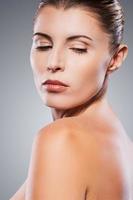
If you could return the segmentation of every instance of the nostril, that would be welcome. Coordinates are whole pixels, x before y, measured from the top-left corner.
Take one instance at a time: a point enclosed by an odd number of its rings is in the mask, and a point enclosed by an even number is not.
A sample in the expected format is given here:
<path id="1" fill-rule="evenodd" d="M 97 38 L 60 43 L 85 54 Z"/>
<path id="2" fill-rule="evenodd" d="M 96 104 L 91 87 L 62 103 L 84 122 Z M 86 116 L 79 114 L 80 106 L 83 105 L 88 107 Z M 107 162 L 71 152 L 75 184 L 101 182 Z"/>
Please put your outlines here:
<path id="1" fill-rule="evenodd" d="M 46 69 L 53 71 L 54 72 L 62 69 L 61 68 L 61 67 L 56 66 L 54 67 L 49 67 Z"/>

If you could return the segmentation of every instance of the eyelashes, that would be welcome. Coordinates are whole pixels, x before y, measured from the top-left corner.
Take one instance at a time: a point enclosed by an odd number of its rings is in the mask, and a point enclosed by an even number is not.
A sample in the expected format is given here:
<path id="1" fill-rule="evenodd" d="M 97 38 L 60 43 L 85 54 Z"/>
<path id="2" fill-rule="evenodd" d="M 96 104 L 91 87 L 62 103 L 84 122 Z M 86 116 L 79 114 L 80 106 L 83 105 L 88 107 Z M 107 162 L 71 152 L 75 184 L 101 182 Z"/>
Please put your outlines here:
<path id="1" fill-rule="evenodd" d="M 39 46 L 34 49 L 36 49 L 40 51 L 46 51 L 50 48 L 52 47 L 50 46 Z"/>
<path id="2" fill-rule="evenodd" d="M 82 54 L 87 53 L 87 49 L 79 48 L 69 48 L 72 50 L 76 53 L 78 54 Z M 51 48 L 53 47 L 50 46 L 39 46 L 34 49 L 36 49 L 40 51 L 47 51 Z"/>
<path id="3" fill-rule="evenodd" d="M 87 53 L 87 49 L 75 48 L 71 48 L 73 51 L 79 54 L 82 54 Z"/>

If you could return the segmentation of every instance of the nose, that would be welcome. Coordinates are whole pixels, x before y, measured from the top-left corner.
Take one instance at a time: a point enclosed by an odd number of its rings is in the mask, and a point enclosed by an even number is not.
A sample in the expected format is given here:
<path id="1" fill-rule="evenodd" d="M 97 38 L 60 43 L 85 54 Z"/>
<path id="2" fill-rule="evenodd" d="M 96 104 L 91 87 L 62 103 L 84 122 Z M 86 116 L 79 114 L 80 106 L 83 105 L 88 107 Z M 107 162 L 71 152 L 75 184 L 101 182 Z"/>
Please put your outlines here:
<path id="1" fill-rule="evenodd" d="M 51 54 L 50 54 L 48 59 L 47 70 L 53 72 L 53 73 L 59 71 L 64 71 L 63 57 L 59 52 L 55 50 L 55 51 L 52 52 L 51 50 Z"/>

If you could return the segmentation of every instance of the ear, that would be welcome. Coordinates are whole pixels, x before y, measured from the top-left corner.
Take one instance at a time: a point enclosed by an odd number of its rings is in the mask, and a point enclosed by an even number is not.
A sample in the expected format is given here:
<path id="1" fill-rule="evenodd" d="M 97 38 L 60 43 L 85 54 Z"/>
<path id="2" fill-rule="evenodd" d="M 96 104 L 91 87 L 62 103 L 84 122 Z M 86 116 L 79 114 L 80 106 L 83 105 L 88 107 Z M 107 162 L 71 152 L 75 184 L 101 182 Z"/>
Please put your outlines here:
<path id="1" fill-rule="evenodd" d="M 120 44 L 116 52 L 113 56 L 107 70 L 107 74 L 109 74 L 118 69 L 120 68 L 118 67 L 120 67 L 127 56 L 128 52 L 128 46 L 124 44 Z"/>

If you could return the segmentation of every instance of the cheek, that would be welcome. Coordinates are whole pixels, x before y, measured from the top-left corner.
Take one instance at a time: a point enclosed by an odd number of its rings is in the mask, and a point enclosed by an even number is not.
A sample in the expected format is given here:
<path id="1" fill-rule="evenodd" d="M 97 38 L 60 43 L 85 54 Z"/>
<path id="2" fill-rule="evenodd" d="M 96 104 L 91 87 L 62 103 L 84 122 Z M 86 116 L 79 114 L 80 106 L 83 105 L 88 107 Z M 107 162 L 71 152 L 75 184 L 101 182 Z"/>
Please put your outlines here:
<path id="1" fill-rule="evenodd" d="M 89 69 L 88 72 L 87 70 L 85 76 L 87 80 L 88 77 L 88 83 L 93 84 L 91 85 L 95 84 L 98 85 L 102 83 L 100 82 L 102 82 L 104 77 L 104 73 L 103 66 L 101 66 L 96 63 L 96 65 L 92 65 Z"/>
<path id="2" fill-rule="evenodd" d="M 42 62 L 39 54 L 38 54 L 33 50 L 31 48 L 30 57 L 30 62 L 33 74 L 34 81 L 36 88 L 39 93 L 40 89 L 40 86 L 42 78 L 41 76 L 43 73 L 42 66 Z"/>
<path id="3" fill-rule="evenodd" d="M 78 62 L 75 62 L 76 64 L 73 63 L 73 67 L 69 68 L 69 72 L 70 76 L 73 81 L 73 84 L 75 84 L 75 86 L 78 90 L 79 87 L 87 89 L 97 87 L 99 87 L 103 81 L 105 73 L 104 67 L 104 63 L 99 61 L 99 59 L 96 60 L 96 58 L 92 59 L 84 59 L 82 58 L 80 63 L 79 59 Z M 72 66 L 71 64 L 70 66 Z"/>
<path id="4" fill-rule="evenodd" d="M 104 82 L 105 76 L 105 65 L 106 65 L 105 61 L 100 59 L 101 58 L 97 58 L 97 60 L 95 59 L 91 59 L 83 65 L 83 63 L 82 62 L 82 67 L 81 69 L 79 64 L 79 69 L 80 69 L 77 77 L 79 78 L 77 80 L 78 84 L 79 85 L 75 86 L 75 92 L 74 96 L 77 96 L 79 103 L 80 101 L 84 102 L 87 101 L 95 95 L 96 95 L 98 91 L 102 88 Z M 76 73 L 76 71 L 74 72 Z M 76 76 L 76 74 L 74 75 Z"/>
<path id="5" fill-rule="evenodd" d="M 87 71 L 85 72 L 87 73 L 82 74 L 83 79 L 81 80 L 80 85 L 81 88 L 80 89 L 81 93 L 86 94 L 90 97 L 92 96 L 99 91 L 99 90 L 102 86 L 104 78 L 104 74 L 102 70 L 97 68 L 94 67 L 96 66 L 92 66 L 92 68 Z"/>
<path id="6" fill-rule="evenodd" d="M 44 63 L 43 59 L 44 55 L 42 58 L 42 55 L 38 53 L 31 49 L 30 56 L 30 61 L 34 76 L 41 76 L 42 73 L 44 73 Z"/>

